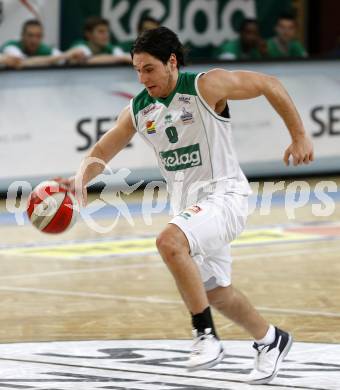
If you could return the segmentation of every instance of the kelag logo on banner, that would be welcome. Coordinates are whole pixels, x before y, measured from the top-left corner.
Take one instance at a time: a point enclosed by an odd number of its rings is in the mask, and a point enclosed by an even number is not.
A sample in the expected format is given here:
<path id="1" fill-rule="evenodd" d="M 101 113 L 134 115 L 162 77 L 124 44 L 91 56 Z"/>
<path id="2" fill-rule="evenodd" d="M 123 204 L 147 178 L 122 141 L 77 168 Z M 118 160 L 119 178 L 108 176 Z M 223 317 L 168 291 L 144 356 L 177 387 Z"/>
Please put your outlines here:
<path id="1" fill-rule="evenodd" d="M 240 23 L 243 18 L 257 18 L 260 23 L 262 36 L 267 37 L 273 34 L 273 27 L 276 22 L 278 15 L 291 9 L 292 0 L 268 0 L 264 2 L 260 0 L 134 0 L 103 0 L 94 2 L 90 0 L 76 0 L 72 1 L 62 0 L 62 45 L 68 47 L 74 40 L 79 39 L 80 26 L 86 17 L 93 15 L 100 15 L 110 21 L 111 30 L 116 41 L 124 44 L 131 43 L 136 38 L 138 21 L 146 15 L 151 16 L 160 21 L 164 25 L 178 33 L 181 40 L 193 49 L 191 55 L 203 57 L 202 56 L 213 54 L 204 50 L 215 48 L 225 41 L 237 37 Z M 80 10 L 81 14 L 75 15 L 74 9 Z M 74 5 L 78 2 L 78 7 Z"/>
<path id="2" fill-rule="evenodd" d="M 247 17 L 252 18 L 256 17 L 256 0 L 236 0 L 184 1 L 178 0 L 166 1 L 162 0 L 154 1 L 135 1 L 121 0 L 122 1 L 102 0 L 102 14 L 110 20 L 111 28 L 113 33 L 118 41 L 126 41 L 133 40 L 136 35 L 136 27 L 140 19 L 147 14 L 161 21 L 163 25 L 170 27 L 178 33 L 183 42 L 188 42 L 196 46 L 204 46 L 210 44 L 217 45 L 221 44 L 224 40 L 235 38 L 237 34 L 233 27 L 234 18 L 241 17 Z M 121 21 L 126 20 L 124 24 Z"/>

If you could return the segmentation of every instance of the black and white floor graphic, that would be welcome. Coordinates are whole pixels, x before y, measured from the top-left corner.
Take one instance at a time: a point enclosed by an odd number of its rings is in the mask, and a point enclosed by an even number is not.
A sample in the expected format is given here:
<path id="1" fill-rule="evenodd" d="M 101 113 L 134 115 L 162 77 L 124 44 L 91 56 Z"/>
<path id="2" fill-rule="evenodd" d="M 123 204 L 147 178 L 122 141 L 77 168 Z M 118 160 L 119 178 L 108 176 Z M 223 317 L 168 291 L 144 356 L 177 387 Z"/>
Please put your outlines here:
<path id="1" fill-rule="evenodd" d="M 128 340 L 103 341 L 55 342 L 0 344 L 0 389 L 81 390 L 106 389 L 147 390 L 252 390 L 280 390 L 287 389 L 340 390 L 340 344 L 295 343 L 285 361 L 277 378 L 269 385 L 252 386 L 245 383 L 246 377 L 252 367 L 253 361 L 253 354 L 250 341 L 225 341 L 227 355 L 222 363 L 212 369 L 190 373 L 186 371 L 184 364 L 192 341 L 184 340 L 148 340 L 144 341 Z"/>

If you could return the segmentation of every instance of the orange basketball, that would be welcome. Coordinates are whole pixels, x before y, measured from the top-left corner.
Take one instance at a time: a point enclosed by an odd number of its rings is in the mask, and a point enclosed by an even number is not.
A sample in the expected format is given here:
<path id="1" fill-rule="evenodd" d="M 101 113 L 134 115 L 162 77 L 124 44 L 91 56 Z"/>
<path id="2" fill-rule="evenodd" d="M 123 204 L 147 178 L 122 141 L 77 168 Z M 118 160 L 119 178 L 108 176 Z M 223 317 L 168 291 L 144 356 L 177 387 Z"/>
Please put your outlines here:
<path id="1" fill-rule="evenodd" d="M 45 181 L 39 184 L 31 193 L 28 200 L 27 213 L 32 225 L 42 232 L 55 234 L 64 232 L 73 226 L 76 221 L 79 214 L 79 208 L 78 203 L 73 193 L 64 185 L 52 180 L 53 181 Z"/>

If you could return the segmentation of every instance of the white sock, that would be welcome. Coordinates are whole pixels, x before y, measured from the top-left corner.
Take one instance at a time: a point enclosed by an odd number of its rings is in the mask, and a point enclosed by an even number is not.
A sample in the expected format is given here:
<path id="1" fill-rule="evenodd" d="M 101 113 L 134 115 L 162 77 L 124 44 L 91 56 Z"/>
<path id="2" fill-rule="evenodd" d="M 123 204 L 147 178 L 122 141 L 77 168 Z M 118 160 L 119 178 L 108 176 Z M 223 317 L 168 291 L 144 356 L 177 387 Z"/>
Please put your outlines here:
<path id="1" fill-rule="evenodd" d="M 272 325 L 270 325 L 268 330 L 266 334 L 263 338 L 259 340 L 255 340 L 256 343 L 260 345 L 268 345 L 274 342 L 275 338 L 275 327 Z"/>

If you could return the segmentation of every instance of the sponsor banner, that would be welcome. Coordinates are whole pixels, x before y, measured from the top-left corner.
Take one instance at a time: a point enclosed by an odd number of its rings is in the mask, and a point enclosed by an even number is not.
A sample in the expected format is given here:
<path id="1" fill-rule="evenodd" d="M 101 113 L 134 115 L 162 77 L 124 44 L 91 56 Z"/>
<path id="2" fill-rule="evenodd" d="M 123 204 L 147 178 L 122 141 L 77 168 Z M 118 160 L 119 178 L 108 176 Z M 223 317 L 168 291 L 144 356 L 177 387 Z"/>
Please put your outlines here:
<path id="1" fill-rule="evenodd" d="M 119 113 L 141 89 L 133 69 L 127 67 L 115 68 L 27 70 L 23 72 L 0 71 L 0 97 L 2 114 L 0 118 L 0 163 L 1 169 L 0 186 L 3 191 L 10 181 L 73 174 L 81 160 L 100 137 L 112 127 Z M 340 165 L 340 98 L 338 61 L 236 65 L 232 64 L 223 65 L 229 69 L 240 68 L 268 73 L 279 77 L 294 100 L 301 115 L 306 129 L 314 140 L 316 161 L 311 165 L 299 167 L 286 167 L 282 162 L 284 151 L 290 141 L 289 134 L 282 121 L 264 97 L 242 101 L 230 101 L 234 138 L 239 159 L 246 174 L 263 175 L 327 172 L 338 170 Z M 141 171 L 140 179 L 154 179 L 160 176 L 155 155 L 137 134 L 125 149 L 115 157 L 111 164 L 112 169 L 128 168 L 134 172 Z M 183 147 L 172 149 L 169 143 L 169 149 L 160 156 L 167 170 L 192 169 L 202 163 L 199 150 L 194 144 L 190 150 L 183 150 Z M 189 71 L 200 72 L 215 68 L 216 64 L 204 65 L 195 65 L 185 69 Z M 185 108 L 186 104 L 183 100 L 183 121 L 194 120 Z M 154 136 L 155 126 L 150 122 L 148 129 L 150 136 Z M 152 105 L 145 110 L 153 110 Z"/>
<path id="2" fill-rule="evenodd" d="M 71 174 L 75 172 L 81 160 L 101 136 L 113 126 L 121 110 L 129 104 L 129 100 L 141 89 L 131 69 L 121 68 L 114 69 L 52 70 L 19 72 L 2 72 L 0 76 L 2 86 L 0 96 L 4 115 L 0 116 L 0 161 L 2 165 L 1 178 L 21 178 L 41 176 L 55 176 L 61 174 Z M 156 158 L 150 149 L 139 136 L 135 136 L 123 152 L 117 155 L 112 164 L 114 171 L 121 168 L 138 169 L 156 168 Z"/>
<path id="3" fill-rule="evenodd" d="M 251 341 L 241 341 L 231 340 L 223 341 L 227 354 L 223 361 L 210 370 L 202 370 L 191 373 L 185 369 L 192 342 L 191 340 L 105 340 L 101 341 L 77 341 L 0 344 L 1 359 L 0 363 L 1 377 L 1 387 L 8 389 L 25 389 L 92 390 L 96 389 L 183 390 L 250 390 L 247 377 L 254 365 L 254 354 Z M 282 362 L 278 376 L 269 384 L 256 386 L 256 390 L 285 390 L 289 389 L 328 390 L 338 390 L 340 381 L 339 360 L 340 344 L 313 343 L 295 342 L 292 347 L 287 359 Z"/>
<path id="4" fill-rule="evenodd" d="M 112 33 L 115 40 L 124 46 L 128 46 L 137 37 L 137 26 L 141 18 L 148 15 L 158 20 L 164 25 L 176 31 L 183 42 L 190 47 L 192 56 L 199 57 L 213 57 L 215 48 L 225 41 L 236 38 L 243 18 L 257 18 L 260 22 L 262 35 L 266 38 L 274 34 L 274 26 L 279 15 L 291 9 L 292 0 L 268 0 L 264 1 L 258 0 L 145 0 L 99 0 L 95 1 L 91 0 L 62 0 L 62 47 L 68 47 L 74 40 L 79 38 L 79 26 L 86 17 L 95 14 L 100 14 L 109 20 Z"/>
<path id="5" fill-rule="evenodd" d="M 44 42 L 50 45 L 57 47 L 59 46 L 59 18 L 60 0 L 0 0 L 0 38 L 1 36 L 0 46 L 6 41 L 20 38 L 22 24 L 29 19 L 37 19 L 41 20 L 44 26 Z"/>
<path id="6" fill-rule="evenodd" d="M 310 134 L 314 144 L 316 161 L 307 167 L 284 168 L 281 162 L 284 151 L 291 141 L 289 134 L 282 120 L 263 96 L 256 99 L 229 102 L 233 127 L 233 132 L 240 159 L 244 165 L 265 162 L 279 163 L 280 172 L 288 173 L 295 169 L 298 172 L 314 172 L 332 170 L 339 170 L 340 158 L 340 91 L 339 87 L 340 75 L 336 70 L 339 66 L 340 62 L 332 62 L 305 61 L 270 64 L 254 64 L 242 65 L 228 64 L 228 69 L 234 70 L 238 68 L 265 73 L 278 77 L 292 98 L 301 116 L 306 132 Z M 277 165 L 272 167 L 272 175 L 277 171 Z"/>

